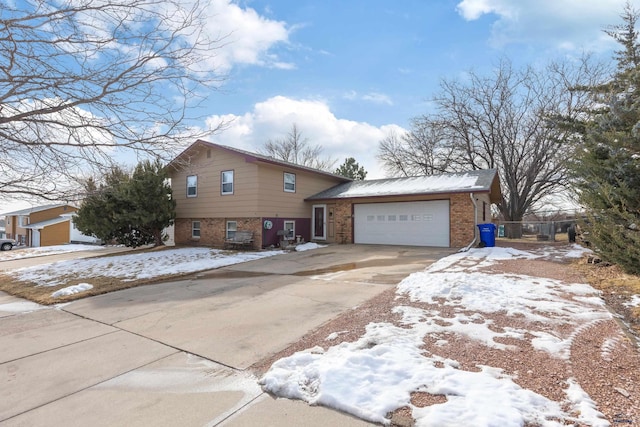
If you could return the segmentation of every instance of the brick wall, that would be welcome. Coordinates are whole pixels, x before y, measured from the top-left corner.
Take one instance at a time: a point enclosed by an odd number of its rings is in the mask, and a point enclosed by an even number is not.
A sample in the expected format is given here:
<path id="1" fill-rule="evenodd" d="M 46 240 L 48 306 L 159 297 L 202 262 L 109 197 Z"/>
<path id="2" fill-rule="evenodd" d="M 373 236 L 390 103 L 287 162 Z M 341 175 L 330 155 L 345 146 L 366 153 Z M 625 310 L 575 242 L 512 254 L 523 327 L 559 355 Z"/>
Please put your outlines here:
<path id="1" fill-rule="evenodd" d="M 175 230 L 174 238 L 176 245 L 203 246 L 221 248 L 224 246 L 224 242 L 226 235 L 226 221 L 237 221 L 237 231 L 253 231 L 254 235 L 254 245 L 253 249 L 260 249 L 262 240 L 262 223 L 261 218 L 180 218 L 175 220 Z M 192 238 L 192 221 L 200 221 L 200 238 Z"/>
<path id="2" fill-rule="evenodd" d="M 346 244 L 353 243 L 353 225 L 352 212 L 353 210 L 351 201 L 342 200 L 336 202 L 334 213 L 335 219 L 335 242 L 341 244 Z"/>
<path id="3" fill-rule="evenodd" d="M 473 240 L 475 231 L 474 210 L 473 204 L 468 193 L 452 194 L 450 200 L 450 247 L 465 247 Z"/>

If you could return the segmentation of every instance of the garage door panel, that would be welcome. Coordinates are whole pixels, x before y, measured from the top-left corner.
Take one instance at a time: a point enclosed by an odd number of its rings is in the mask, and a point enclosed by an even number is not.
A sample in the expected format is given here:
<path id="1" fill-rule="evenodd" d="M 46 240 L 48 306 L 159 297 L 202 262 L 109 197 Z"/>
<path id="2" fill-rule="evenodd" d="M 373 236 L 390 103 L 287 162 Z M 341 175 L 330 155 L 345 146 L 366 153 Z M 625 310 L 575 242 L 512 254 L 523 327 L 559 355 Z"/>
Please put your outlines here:
<path id="1" fill-rule="evenodd" d="M 354 205 L 354 231 L 355 243 L 424 246 L 449 247 L 449 200 L 441 201 L 413 202 L 381 203 L 359 204 Z"/>

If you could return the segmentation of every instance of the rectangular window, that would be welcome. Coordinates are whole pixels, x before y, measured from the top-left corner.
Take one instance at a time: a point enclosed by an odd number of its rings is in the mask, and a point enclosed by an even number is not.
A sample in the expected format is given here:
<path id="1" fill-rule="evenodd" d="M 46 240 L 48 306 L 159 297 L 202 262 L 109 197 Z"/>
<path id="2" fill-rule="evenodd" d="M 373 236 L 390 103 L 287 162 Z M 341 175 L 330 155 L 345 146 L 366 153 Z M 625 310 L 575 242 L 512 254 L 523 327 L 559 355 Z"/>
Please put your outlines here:
<path id="1" fill-rule="evenodd" d="M 287 192 L 295 192 L 296 190 L 296 175 L 292 173 L 286 173 L 285 171 L 284 176 L 284 191 Z"/>
<path id="2" fill-rule="evenodd" d="M 382 222 L 386 221 L 385 220 L 385 215 L 377 215 L 377 221 Z"/>
<path id="3" fill-rule="evenodd" d="M 197 176 L 195 175 L 190 175 L 192 176 L 187 176 L 187 197 L 196 197 L 197 195 Z"/>
<path id="4" fill-rule="evenodd" d="M 367 215 L 366 219 L 368 223 L 369 222 L 373 222 L 375 220 L 375 216 L 373 215 Z"/>
<path id="5" fill-rule="evenodd" d="M 200 238 L 201 233 L 200 226 L 200 221 L 192 221 L 192 238 Z"/>
<path id="6" fill-rule="evenodd" d="M 408 221 L 408 215 L 399 215 L 399 220 L 402 221 Z"/>
<path id="7" fill-rule="evenodd" d="M 295 221 L 284 221 L 284 229 L 286 232 L 285 238 L 286 237 L 289 239 L 293 239 L 295 235 Z"/>
<path id="8" fill-rule="evenodd" d="M 432 221 L 433 219 L 433 214 L 427 214 L 423 215 L 424 222 L 425 221 Z"/>
<path id="9" fill-rule="evenodd" d="M 226 224 L 226 238 L 229 239 L 233 239 L 235 236 L 237 229 L 237 222 L 235 221 L 227 221 Z"/>
<path id="10" fill-rule="evenodd" d="M 396 215 L 388 215 L 388 221 L 396 221 L 396 217 L 397 219 Z"/>
<path id="11" fill-rule="evenodd" d="M 223 171 L 221 175 L 221 194 L 224 195 L 233 194 L 234 190 L 234 171 Z"/>

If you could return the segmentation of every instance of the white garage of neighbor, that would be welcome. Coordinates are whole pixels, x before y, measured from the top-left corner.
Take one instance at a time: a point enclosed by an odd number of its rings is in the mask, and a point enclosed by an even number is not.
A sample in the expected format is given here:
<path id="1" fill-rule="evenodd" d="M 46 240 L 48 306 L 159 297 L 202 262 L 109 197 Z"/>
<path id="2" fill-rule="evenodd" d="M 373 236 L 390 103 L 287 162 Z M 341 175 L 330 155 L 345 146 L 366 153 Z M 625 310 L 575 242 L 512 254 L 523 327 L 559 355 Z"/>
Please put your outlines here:
<path id="1" fill-rule="evenodd" d="M 426 201 L 354 204 L 354 243 L 359 244 L 376 244 L 444 247 L 449 247 L 450 243 L 449 228 L 449 200 L 436 200 L 434 201 Z"/>

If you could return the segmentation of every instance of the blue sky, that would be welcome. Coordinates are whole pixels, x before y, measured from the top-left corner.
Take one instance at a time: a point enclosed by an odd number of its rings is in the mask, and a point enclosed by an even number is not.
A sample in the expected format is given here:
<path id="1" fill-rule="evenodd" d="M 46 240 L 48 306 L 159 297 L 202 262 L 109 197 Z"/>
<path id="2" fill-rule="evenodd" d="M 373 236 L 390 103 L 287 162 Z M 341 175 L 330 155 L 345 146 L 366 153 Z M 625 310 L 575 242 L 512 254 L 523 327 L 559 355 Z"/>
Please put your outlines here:
<path id="1" fill-rule="evenodd" d="M 236 2 L 214 0 L 215 22 L 222 22 L 230 33 L 228 50 L 240 49 L 241 54 L 223 53 L 218 64 L 229 75 L 221 93 L 211 93 L 205 107 L 210 125 L 224 119 L 231 122 L 227 131 L 208 137 L 210 141 L 255 151 L 269 139 L 284 137 L 294 122 L 310 143 L 323 145 L 325 154 L 337 159 L 336 167 L 351 155 L 369 172 L 368 178 L 382 178 L 385 174 L 375 157 L 378 143 L 390 131 L 407 129 L 411 118 L 430 112 L 429 100 L 436 92 L 441 79 L 462 78 L 469 69 L 486 74 L 505 55 L 517 65 L 543 64 L 552 59 L 575 58 L 588 51 L 608 59 L 616 45 L 602 30 L 605 26 L 619 23 L 624 0 L 406 0 L 394 1 L 372 0 L 325 1 L 251 0 Z"/>
<path id="2" fill-rule="evenodd" d="M 206 137 L 209 141 L 257 152 L 267 140 L 285 137 L 294 122 L 310 144 L 324 146 L 324 154 L 337 160 L 336 168 L 348 157 L 354 157 L 368 172 L 367 178 L 383 178 L 386 174 L 376 159 L 378 142 L 391 131 L 401 132 L 409 127 L 411 118 L 430 112 L 429 99 L 437 92 L 440 79 L 463 78 L 469 69 L 485 75 L 501 57 L 508 57 L 517 65 L 547 63 L 550 59 L 575 58 L 588 51 L 609 60 L 616 45 L 602 30 L 605 26 L 619 23 L 625 0 L 260 0 L 212 0 L 207 10 L 207 31 L 213 36 L 226 36 L 211 65 L 227 77 L 219 91 L 212 90 L 198 112 L 203 118 L 196 126 L 214 126 L 222 121 L 228 123 L 226 130 Z M 29 206 L 18 202 L 9 209 Z M 640 0 L 632 0 L 635 7 L 640 9 Z"/>

